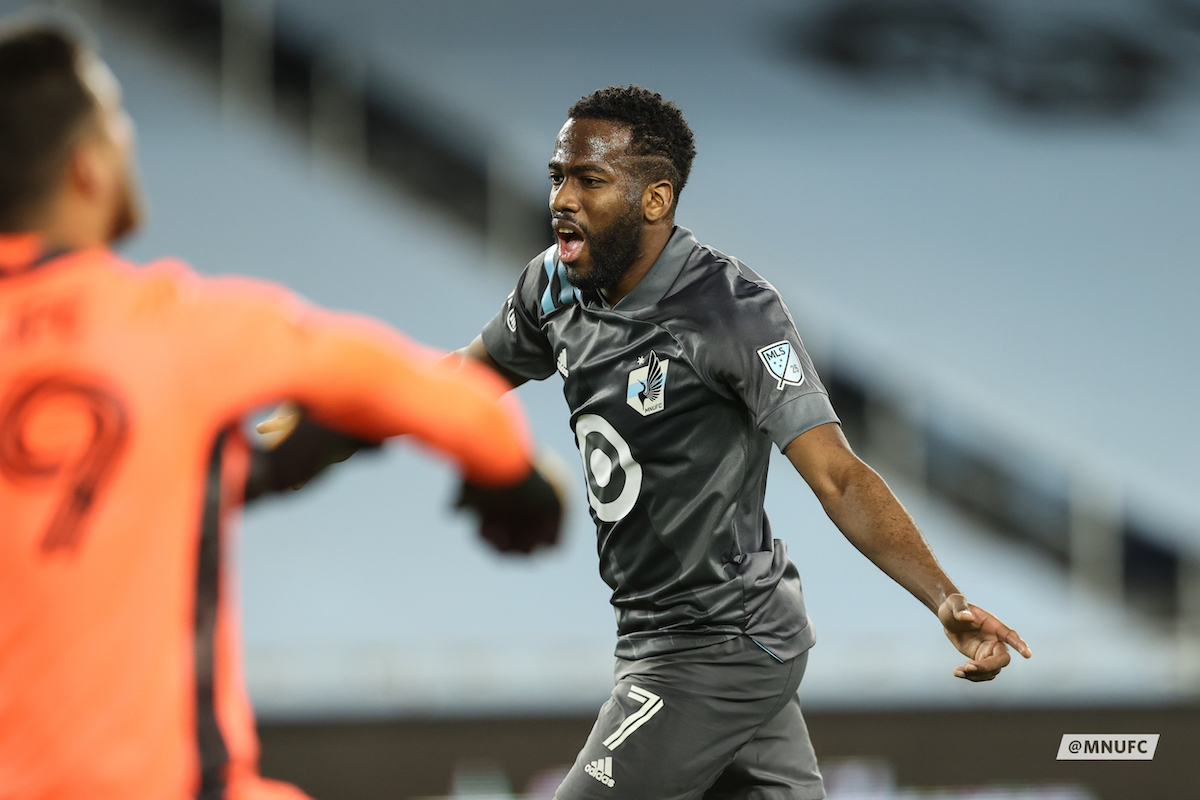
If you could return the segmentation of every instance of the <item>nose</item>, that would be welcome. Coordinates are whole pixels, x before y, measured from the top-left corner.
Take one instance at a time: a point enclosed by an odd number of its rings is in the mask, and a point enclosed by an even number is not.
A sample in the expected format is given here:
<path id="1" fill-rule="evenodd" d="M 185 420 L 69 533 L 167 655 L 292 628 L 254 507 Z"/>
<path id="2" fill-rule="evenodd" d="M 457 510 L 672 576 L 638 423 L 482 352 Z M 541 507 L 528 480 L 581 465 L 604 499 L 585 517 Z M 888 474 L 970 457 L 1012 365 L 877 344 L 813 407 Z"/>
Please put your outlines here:
<path id="1" fill-rule="evenodd" d="M 559 184 L 551 188 L 549 207 L 553 212 L 568 212 L 575 213 L 580 210 L 579 199 L 574 187 L 574 183 L 570 178 L 566 178 Z"/>

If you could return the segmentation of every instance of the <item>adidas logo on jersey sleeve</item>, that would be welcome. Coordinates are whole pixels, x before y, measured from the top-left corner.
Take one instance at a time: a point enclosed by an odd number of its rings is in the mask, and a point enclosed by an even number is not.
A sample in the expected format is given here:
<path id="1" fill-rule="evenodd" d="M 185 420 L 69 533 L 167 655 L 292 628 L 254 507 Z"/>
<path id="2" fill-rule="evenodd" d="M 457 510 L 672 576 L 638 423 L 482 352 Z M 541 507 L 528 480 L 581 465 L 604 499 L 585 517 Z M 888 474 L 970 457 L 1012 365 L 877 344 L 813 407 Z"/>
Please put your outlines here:
<path id="1" fill-rule="evenodd" d="M 584 768 L 584 772 L 610 788 L 614 786 L 615 782 L 612 776 L 612 757 L 610 756 L 595 760 L 587 764 Z"/>

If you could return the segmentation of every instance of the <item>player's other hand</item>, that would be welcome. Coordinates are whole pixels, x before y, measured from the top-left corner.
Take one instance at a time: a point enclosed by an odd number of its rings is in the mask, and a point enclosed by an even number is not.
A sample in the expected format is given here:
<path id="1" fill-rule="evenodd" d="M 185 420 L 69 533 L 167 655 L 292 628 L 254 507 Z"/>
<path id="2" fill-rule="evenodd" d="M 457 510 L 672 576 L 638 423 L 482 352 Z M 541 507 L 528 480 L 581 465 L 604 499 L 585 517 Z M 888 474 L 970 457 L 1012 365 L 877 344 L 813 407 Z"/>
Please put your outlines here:
<path id="1" fill-rule="evenodd" d="M 472 509 L 479 516 L 480 536 L 498 551 L 528 554 L 543 546 L 552 547 L 558 542 L 564 509 L 564 495 L 556 468 L 542 458 L 528 477 L 518 484 L 508 487 L 496 487 L 484 486 L 464 480 L 455 507 Z"/>
<path id="2" fill-rule="evenodd" d="M 968 603 L 962 594 L 956 593 L 946 598 L 938 609 L 938 616 L 944 627 L 946 635 L 959 651 L 970 659 L 966 664 L 955 669 L 954 676 L 976 682 L 992 680 L 1012 660 L 1007 647 L 1015 648 L 1024 658 L 1030 658 L 1032 654 L 1028 646 L 1018 634 L 982 608 Z"/>
<path id="3" fill-rule="evenodd" d="M 291 402 L 283 402 L 272 413 L 271 417 L 257 424 L 256 431 L 260 434 L 263 447 L 269 451 L 275 449 L 291 436 L 302 419 L 302 412 L 299 406 Z"/>
<path id="4" fill-rule="evenodd" d="M 258 424 L 255 428 L 260 435 L 259 446 L 253 450 L 244 498 L 248 502 L 268 493 L 300 488 L 334 464 L 344 461 L 360 450 L 378 449 L 378 443 L 363 441 L 315 423 L 305 415 L 300 407 L 290 403 L 284 403 L 275 410 L 270 418 Z"/>

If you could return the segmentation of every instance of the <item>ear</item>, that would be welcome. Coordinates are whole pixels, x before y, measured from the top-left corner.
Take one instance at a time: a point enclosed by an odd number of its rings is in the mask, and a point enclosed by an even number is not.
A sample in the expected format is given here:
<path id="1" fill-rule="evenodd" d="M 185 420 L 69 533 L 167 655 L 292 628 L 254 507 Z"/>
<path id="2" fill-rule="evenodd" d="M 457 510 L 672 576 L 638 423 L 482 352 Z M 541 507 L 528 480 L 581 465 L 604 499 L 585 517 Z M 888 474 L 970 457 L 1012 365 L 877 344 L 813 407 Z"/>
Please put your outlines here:
<path id="1" fill-rule="evenodd" d="M 64 188 L 76 194 L 86 197 L 94 197 L 103 191 L 106 183 L 105 156 L 104 149 L 97 137 L 89 135 L 84 137 L 73 149 L 68 159 L 64 175 Z"/>
<path id="2" fill-rule="evenodd" d="M 672 184 L 666 180 L 661 180 L 646 187 L 643 192 L 642 201 L 643 215 L 648 222 L 657 222 L 670 214 L 674 199 L 674 190 Z"/>

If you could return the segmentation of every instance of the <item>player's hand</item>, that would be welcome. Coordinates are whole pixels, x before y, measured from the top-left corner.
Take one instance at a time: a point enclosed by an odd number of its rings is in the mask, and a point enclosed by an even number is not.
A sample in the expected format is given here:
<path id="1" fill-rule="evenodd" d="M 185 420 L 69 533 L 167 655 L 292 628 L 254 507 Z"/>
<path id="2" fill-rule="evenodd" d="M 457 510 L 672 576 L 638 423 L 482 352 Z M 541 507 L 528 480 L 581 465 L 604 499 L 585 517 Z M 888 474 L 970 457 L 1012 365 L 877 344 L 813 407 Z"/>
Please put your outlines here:
<path id="1" fill-rule="evenodd" d="M 285 441 L 294 431 L 301 420 L 302 414 L 300 407 L 293 402 L 283 402 L 274 411 L 271 417 L 257 424 L 256 429 L 266 450 L 273 450 Z"/>
<path id="2" fill-rule="evenodd" d="M 455 506 L 459 508 L 470 508 L 478 514 L 481 536 L 498 551 L 528 554 L 542 546 L 553 547 L 558 541 L 563 515 L 565 494 L 558 469 L 553 462 L 543 457 L 524 481 L 511 487 L 487 487 L 464 480 Z"/>
<path id="3" fill-rule="evenodd" d="M 938 609 L 938 616 L 944 627 L 946 635 L 959 651 L 970 659 L 966 664 L 955 669 L 954 676 L 975 682 L 992 680 L 1012 660 L 1008 650 L 1009 645 L 1027 659 L 1032 655 L 1028 646 L 1018 634 L 982 608 L 968 603 L 962 594 L 956 593 L 946 598 Z"/>
<path id="4" fill-rule="evenodd" d="M 364 441 L 323 426 L 306 417 L 300 407 L 290 403 L 283 403 L 274 411 L 272 416 L 256 426 L 261 446 L 253 451 L 245 495 L 247 502 L 270 492 L 301 488 L 332 465 L 344 461 L 362 449 L 378 449 L 378 443 Z"/>

